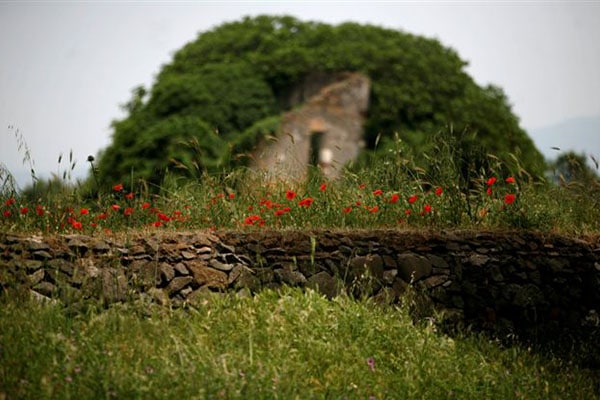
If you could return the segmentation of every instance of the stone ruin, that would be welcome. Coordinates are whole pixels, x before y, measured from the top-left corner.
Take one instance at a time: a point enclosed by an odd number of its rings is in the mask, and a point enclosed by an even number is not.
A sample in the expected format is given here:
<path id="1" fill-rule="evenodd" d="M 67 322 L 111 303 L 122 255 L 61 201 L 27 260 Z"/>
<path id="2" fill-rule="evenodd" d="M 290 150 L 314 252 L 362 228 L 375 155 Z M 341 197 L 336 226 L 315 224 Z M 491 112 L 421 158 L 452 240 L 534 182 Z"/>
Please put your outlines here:
<path id="1" fill-rule="evenodd" d="M 302 83 L 288 94 L 284 104 L 293 110 L 283 114 L 279 131 L 274 139 L 261 142 L 254 155 L 254 167 L 267 172 L 270 176 L 288 179 L 301 179 L 305 177 L 310 165 L 317 167 L 326 178 L 333 179 L 339 177 L 343 166 L 356 158 L 364 146 L 363 133 L 363 126 L 368 108 L 371 84 L 368 77 L 359 73 L 341 73 L 333 75 L 315 74 L 310 76 Z"/>

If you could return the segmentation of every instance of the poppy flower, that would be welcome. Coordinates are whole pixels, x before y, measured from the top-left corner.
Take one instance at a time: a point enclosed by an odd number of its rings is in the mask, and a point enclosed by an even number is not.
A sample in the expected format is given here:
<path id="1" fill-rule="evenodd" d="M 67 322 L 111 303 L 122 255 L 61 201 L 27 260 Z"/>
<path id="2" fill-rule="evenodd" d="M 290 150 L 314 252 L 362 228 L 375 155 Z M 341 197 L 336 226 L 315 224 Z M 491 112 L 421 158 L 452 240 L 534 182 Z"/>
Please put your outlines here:
<path id="1" fill-rule="evenodd" d="M 435 190 L 435 195 L 437 196 L 441 196 L 443 192 L 443 189 L 441 187 L 437 187 Z"/>
<path id="2" fill-rule="evenodd" d="M 151 223 L 151 226 L 158 227 L 162 226 L 162 222 L 160 221 L 153 221 L 155 222 Z"/>
<path id="3" fill-rule="evenodd" d="M 426 213 L 430 213 L 432 208 L 431 205 L 427 204 L 425 204 L 423 208 L 423 212 Z"/>
<path id="4" fill-rule="evenodd" d="M 395 193 L 391 195 L 389 202 L 393 204 L 398 202 L 398 201 L 400 197 L 397 193 Z"/>
<path id="5" fill-rule="evenodd" d="M 295 198 L 296 194 L 296 193 L 290 190 L 287 190 L 286 193 L 286 198 L 289 200 L 293 200 Z"/>
<path id="6" fill-rule="evenodd" d="M 85 208 L 81 208 L 83 209 L 80 209 L 80 215 L 88 215 L 89 213 L 89 209 Z"/>
<path id="7" fill-rule="evenodd" d="M 235 198 L 235 193 L 229 193 L 228 196 L 230 200 L 236 199 Z"/>
<path id="8" fill-rule="evenodd" d="M 492 188 L 490 187 L 489 186 L 486 190 L 487 195 L 491 196 L 492 194 Z"/>
<path id="9" fill-rule="evenodd" d="M 106 213 L 100 213 L 96 218 L 102 220 L 106 220 L 104 219 L 108 218 L 108 214 Z"/>
<path id="10" fill-rule="evenodd" d="M 411 195 L 413 196 L 409 197 L 408 202 L 411 204 L 415 203 L 417 201 L 418 197 L 417 195 Z"/>
<path id="11" fill-rule="evenodd" d="M 506 178 L 505 181 L 506 183 L 513 184 L 516 182 L 514 177 L 511 176 L 511 177 Z"/>
<path id="12" fill-rule="evenodd" d="M 130 200 L 134 199 L 135 195 L 133 192 L 131 192 L 125 195 L 125 197 L 126 199 Z"/>
<path id="13" fill-rule="evenodd" d="M 10 210 L 6 210 L 3 212 L 3 216 L 5 217 L 9 217 L 11 216 L 11 212 Z"/>
<path id="14" fill-rule="evenodd" d="M 514 203 L 516 198 L 516 195 L 514 194 L 506 194 L 504 200 L 505 204 L 509 205 Z"/>
<path id="15" fill-rule="evenodd" d="M 165 222 L 168 222 L 172 219 L 166 215 L 162 213 L 158 213 L 157 215 L 158 219 Z"/>
<path id="16" fill-rule="evenodd" d="M 495 177 L 490 177 L 486 182 L 487 185 L 490 186 L 491 186 L 496 182 L 497 178 Z"/>
<path id="17" fill-rule="evenodd" d="M 261 220 L 262 219 L 260 216 L 256 215 L 252 215 L 245 218 L 244 223 L 246 225 L 254 225 L 255 223 L 256 222 Z"/>
<path id="18" fill-rule="evenodd" d="M 344 209 L 343 207 L 343 212 L 346 214 L 350 213 L 352 211 L 352 207 L 345 207 Z"/>
<path id="19" fill-rule="evenodd" d="M 125 207 L 124 214 L 125 216 L 129 216 L 133 214 L 134 210 L 132 207 L 127 207 L 126 209 Z"/>
<path id="20" fill-rule="evenodd" d="M 120 182 L 119 184 L 114 185 L 113 188 L 114 191 L 118 192 L 122 191 L 124 187 L 123 186 Z"/>
<path id="21" fill-rule="evenodd" d="M 119 209 L 122 207 L 118 206 L 120 205 L 114 204 L 110 206 L 112 207 L 111 208 L 115 211 L 121 210 Z"/>
<path id="22" fill-rule="evenodd" d="M 373 191 L 373 195 L 378 196 L 383 194 L 383 191 L 381 189 L 377 189 Z"/>
<path id="23" fill-rule="evenodd" d="M 312 198 L 308 197 L 303 199 L 298 203 L 299 206 L 310 207 L 314 201 Z"/>
<path id="24" fill-rule="evenodd" d="M 27 214 L 29 210 L 27 207 L 23 207 L 20 209 L 20 213 L 23 215 Z"/>
<path id="25" fill-rule="evenodd" d="M 36 214 L 39 216 L 43 216 L 45 212 L 43 207 L 40 205 L 36 205 Z"/>
<path id="26" fill-rule="evenodd" d="M 15 204 L 16 201 L 14 197 L 13 199 L 12 197 L 8 199 L 5 202 L 5 206 L 9 207 L 10 206 L 14 204 Z"/>
<path id="27" fill-rule="evenodd" d="M 324 182 L 322 185 L 321 183 L 319 190 L 321 191 L 325 191 L 327 187 L 327 186 Z"/>
<path id="28" fill-rule="evenodd" d="M 149 202 L 145 202 L 141 205 L 142 209 L 147 209 L 151 207 L 151 204 Z"/>
<path id="29" fill-rule="evenodd" d="M 74 220 L 71 223 L 72 227 L 77 230 L 81 230 L 83 226 L 81 222 Z"/>
<path id="30" fill-rule="evenodd" d="M 379 211 L 379 207 L 377 205 L 372 207 L 367 207 L 367 209 L 368 209 L 370 213 L 377 213 Z"/>

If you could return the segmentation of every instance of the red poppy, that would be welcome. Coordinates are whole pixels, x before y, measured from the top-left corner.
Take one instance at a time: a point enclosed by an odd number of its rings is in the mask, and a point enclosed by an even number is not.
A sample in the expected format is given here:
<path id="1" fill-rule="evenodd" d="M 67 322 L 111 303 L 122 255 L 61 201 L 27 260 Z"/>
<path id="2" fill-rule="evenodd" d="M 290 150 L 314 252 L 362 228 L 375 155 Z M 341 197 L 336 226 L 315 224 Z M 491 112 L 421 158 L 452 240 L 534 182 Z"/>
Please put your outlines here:
<path id="1" fill-rule="evenodd" d="M 160 221 L 153 221 L 155 222 L 151 223 L 151 226 L 158 227 L 162 226 L 162 222 Z"/>
<path id="2" fill-rule="evenodd" d="M 246 225 L 254 225 L 255 223 L 256 222 L 261 220 L 262 219 L 260 216 L 256 215 L 252 215 L 245 218 L 244 223 Z"/>
<path id="3" fill-rule="evenodd" d="M 106 220 L 104 219 L 108 218 L 108 214 L 106 213 L 100 213 L 96 218 L 100 220 Z"/>
<path id="4" fill-rule="evenodd" d="M 9 207 L 10 206 L 14 204 L 15 204 L 16 201 L 15 198 L 10 198 L 5 201 L 5 206 Z"/>
<path id="5" fill-rule="evenodd" d="M 89 210 L 87 208 L 83 208 L 81 209 L 80 210 L 80 215 L 87 215 L 89 214 Z"/>
<path id="6" fill-rule="evenodd" d="M 287 190 L 286 194 L 286 198 L 289 200 L 293 200 L 295 198 L 296 194 L 296 193 L 290 190 Z"/>
<path id="7" fill-rule="evenodd" d="M 361 184 L 357 187 L 361 190 L 364 190 L 366 188 L 366 184 Z"/>
<path id="8" fill-rule="evenodd" d="M 113 188 L 114 191 L 118 192 L 122 191 L 124 187 L 123 186 L 123 185 L 119 183 L 119 184 L 114 185 Z"/>
<path id="9" fill-rule="evenodd" d="M 440 187 L 437 187 L 435 190 L 435 195 L 438 196 L 442 195 L 443 191 L 444 190 Z"/>
<path id="10" fill-rule="evenodd" d="M 6 210 L 3 212 L 3 216 L 5 217 L 9 217 L 11 216 L 11 212 L 10 210 Z"/>
<path id="11" fill-rule="evenodd" d="M 134 195 L 135 196 L 133 192 L 131 192 L 125 195 L 126 200 L 127 199 L 130 200 L 134 199 Z"/>
<path id="12" fill-rule="evenodd" d="M 410 209 L 406 209 L 405 211 L 405 215 L 407 215 L 407 216 L 411 214 L 412 211 Z"/>
<path id="13" fill-rule="evenodd" d="M 145 202 L 141 205 L 142 209 L 147 209 L 151 207 L 151 204 L 149 202 Z"/>
<path id="14" fill-rule="evenodd" d="M 120 205 L 114 204 L 110 206 L 112 207 L 111 208 L 115 211 L 121 210 L 119 209 L 122 207 L 118 206 Z"/>
<path id="15" fill-rule="evenodd" d="M 323 183 L 322 185 L 321 183 L 319 190 L 321 191 L 325 191 L 327 187 L 327 184 Z"/>
<path id="16" fill-rule="evenodd" d="M 43 216 L 45 212 L 43 207 L 40 205 L 36 205 L 36 214 L 39 216 Z"/>
<path id="17" fill-rule="evenodd" d="M 486 182 L 486 183 L 488 186 L 492 186 L 496 181 L 497 180 L 496 177 L 490 177 Z"/>
<path id="18" fill-rule="evenodd" d="M 379 211 L 379 207 L 377 205 L 375 206 L 369 208 L 368 206 L 367 210 L 368 209 L 370 213 L 377 213 Z"/>
<path id="19" fill-rule="evenodd" d="M 516 195 L 514 194 L 506 194 L 504 200 L 505 204 L 509 205 L 514 203 L 516 198 Z"/>
<path id="20" fill-rule="evenodd" d="M 506 178 L 505 181 L 506 183 L 513 184 L 516 182 L 514 177 L 511 176 L 511 177 Z"/>
<path id="21" fill-rule="evenodd" d="M 373 195 L 378 196 L 383 194 L 383 191 L 381 189 L 377 189 L 373 191 Z"/>
<path id="22" fill-rule="evenodd" d="M 424 204 L 423 211 L 425 213 L 430 213 L 432 208 L 431 205 L 427 204 L 425 206 Z"/>
<path id="23" fill-rule="evenodd" d="M 162 213 L 158 213 L 157 215 L 158 219 L 162 221 L 167 222 L 171 220 L 168 216 Z"/>
<path id="24" fill-rule="evenodd" d="M 391 195 L 389 202 L 393 204 L 398 202 L 398 201 L 400 197 L 397 193 L 395 193 Z"/>
<path id="25" fill-rule="evenodd" d="M 492 194 L 492 188 L 490 187 L 489 186 L 486 190 L 487 195 L 491 196 Z"/>
<path id="26" fill-rule="evenodd" d="M 74 220 L 71 223 L 72 227 L 77 230 L 81 230 L 83 226 L 81 222 Z"/>
<path id="27" fill-rule="evenodd" d="M 127 207 L 126 209 L 125 207 L 124 214 L 125 216 L 129 216 L 133 214 L 134 210 L 132 207 Z"/>
<path id="28" fill-rule="evenodd" d="M 282 209 L 278 210 L 275 211 L 275 216 L 280 216 L 284 214 L 286 212 Z"/>
<path id="29" fill-rule="evenodd" d="M 23 207 L 20 209 L 20 213 L 23 215 L 27 214 L 29 210 L 27 207 Z"/>
<path id="30" fill-rule="evenodd" d="M 343 212 L 347 214 L 351 212 L 352 211 L 352 207 L 345 207 L 344 209 L 343 207 Z"/>
<path id="31" fill-rule="evenodd" d="M 228 196 L 230 200 L 233 200 L 235 197 L 235 193 L 229 193 Z"/>
<path id="32" fill-rule="evenodd" d="M 411 204 L 415 203 L 417 201 L 418 197 L 417 195 L 412 195 L 414 196 L 409 197 L 408 202 Z"/>
<path id="33" fill-rule="evenodd" d="M 314 201 L 312 198 L 308 197 L 306 198 L 301 200 L 298 204 L 299 206 L 310 207 Z"/>

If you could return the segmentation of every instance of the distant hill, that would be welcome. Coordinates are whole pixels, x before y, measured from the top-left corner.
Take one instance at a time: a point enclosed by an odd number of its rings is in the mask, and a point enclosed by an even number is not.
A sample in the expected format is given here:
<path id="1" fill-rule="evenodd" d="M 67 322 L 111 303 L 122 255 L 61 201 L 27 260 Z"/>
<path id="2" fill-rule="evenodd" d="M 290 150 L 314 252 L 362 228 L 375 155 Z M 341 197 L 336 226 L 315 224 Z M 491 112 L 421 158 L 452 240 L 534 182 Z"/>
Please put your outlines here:
<path id="1" fill-rule="evenodd" d="M 588 157 L 593 156 L 600 161 L 600 115 L 596 116 L 592 116 L 569 119 L 554 125 L 531 130 L 529 134 L 536 146 L 547 160 L 554 160 L 562 153 L 569 151 L 573 151 L 577 153 L 583 153 Z"/>

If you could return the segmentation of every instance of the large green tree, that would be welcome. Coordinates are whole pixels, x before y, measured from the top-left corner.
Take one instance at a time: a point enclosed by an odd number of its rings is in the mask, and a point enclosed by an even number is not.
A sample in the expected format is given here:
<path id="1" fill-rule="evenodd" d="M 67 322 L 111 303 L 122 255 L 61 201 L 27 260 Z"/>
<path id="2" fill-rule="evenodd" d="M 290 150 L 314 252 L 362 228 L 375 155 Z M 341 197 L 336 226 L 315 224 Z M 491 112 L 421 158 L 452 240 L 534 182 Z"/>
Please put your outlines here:
<path id="1" fill-rule="evenodd" d="M 314 22 L 304 22 L 291 17 L 259 16 L 225 24 L 204 33 L 175 53 L 173 61 L 162 68 L 149 92 L 142 88 L 136 89 L 130 102 L 124 106 L 128 114 L 124 119 L 113 122 L 113 143 L 101 153 L 98 168 L 101 179 L 107 183 L 126 180 L 131 177 L 158 182 L 167 167 L 188 175 L 200 170 L 212 170 L 234 166 L 235 154 L 250 151 L 260 136 L 276 129 L 279 115 L 289 107 L 286 99 L 295 86 L 310 74 L 360 70 L 372 79 L 371 101 L 366 124 L 367 151 L 377 152 L 376 143 L 385 143 L 397 133 L 418 154 L 425 148 L 426 138 L 449 127 L 455 133 L 473 132 L 477 145 L 501 158 L 516 153 L 522 166 L 531 173 L 542 174 L 545 161 L 517 121 L 502 90 L 495 86 L 479 87 L 464 70 L 466 63 L 451 49 L 443 46 L 436 40 L 375 26 L 346 23 L 335 26 Z"/>

